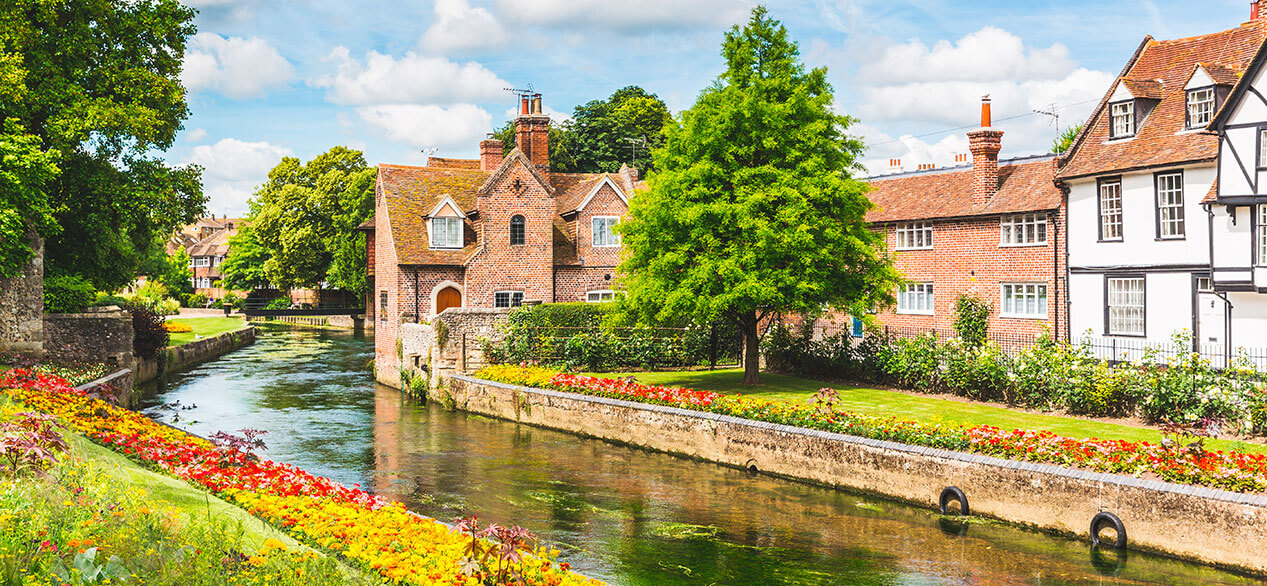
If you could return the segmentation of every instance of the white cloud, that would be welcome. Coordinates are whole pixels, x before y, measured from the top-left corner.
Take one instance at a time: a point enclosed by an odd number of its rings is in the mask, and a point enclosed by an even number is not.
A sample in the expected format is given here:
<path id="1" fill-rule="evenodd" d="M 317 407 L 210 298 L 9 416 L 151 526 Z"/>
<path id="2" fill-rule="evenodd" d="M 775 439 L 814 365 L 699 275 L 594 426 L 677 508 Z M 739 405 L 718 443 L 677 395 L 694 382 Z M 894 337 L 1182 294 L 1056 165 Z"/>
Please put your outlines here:
<path id="1" fill-rule="evenodd" d="M 492 129 L 492 117 L 487 111 L 470 104 L 457 104 L 447 108 L 433 105 L 401 104 L 390 104 L 360 107 L 356 110 L 365 122 L 381 128 L 389 139 L 406 143 L 419 147 L 435 147 L 445 150 L 453 148 L 471 148 Z"/>
<path id="2" fill-rule="evenodd" d="M 489 49 L 500 47 L 506 42 L 506 33 L 502 26 L 488 10 L 480 7 L 472 7 L 467 0 L 436 0 L 434 7 L 435 21 L 424 33 L 420 40 L 420 46 L 429 51 L 439 53 L 468 50 Z"/>
<path id="3" fill-rule="evenodd" d="M 552 27 L 596 26 L 606 30 L 629 31 L 641 29 L 684 29 L 732 24 L 741 21 L 748 12 L 751 3 L 747 1 L 721 0 L 626 0 L 618 3 L 605 0 L 497 0 L 499 13 L 510 19 L 527 24 Z"/>
<path id="4" fill-rule="evenodd" d="M 569 114 L 555 110 L 543 104 L 543 113 L 550 117 L 553 123 L 560 124 L 568 121 L 572 119 Z M 511 121 L 520 115 L 520 108 L 516 106 L 510 108 L 505 111 L 505 118 Z"/>
<path id="5" fill-rule="evenodd" d="M 195 128 L 188 131 L 183 137 L 189 142 L 199 142 L 203 140 L 208 136 L 208 132 L 203 128 Z"/>
<path id="6" fill-rule="evenodd" d="M 246 214 L 247 210 L 247 201 L 256 187 L 267 179 L 267 174 L 283 157 L 295 155 L 291 149 L 266 142 L 248 142 L 226 137 L 210 145 L 201 145 L 194 148 L 185 163 L 198 164 L 204 168 L 204 192 L 209 196 L 209 211 L 234 215 Z"/>
<path id="7" fill-rule="evenodd" d="M 263 96 L 267 89 L 286 86 L 294 75 L 294 68 L 266 41 L 259 38 L 225 37 L 212 33 L 199 33 L 190 41 L 181 77 L 186 88 L 191 92 L 214 91 L 233 99 L 253 98 Z"/>
<path id="8" fill-rule="evenodd" d="M 368 53 L 364 63 L 352 58 L 348 49 L 340 46 L 331 51 L 329 59 L 338 62 L 336 73 L 316 79 L 313 85 L 329 89 L 328 100 L 341 105 L 365 105 L 419 103 L 448 104 L 505 98 L 504 88 L 510 85 L 477 62 L 458 63 L 441 57 L 425 57 L 410 51 L 399 59 L 373 51 Z"/>
<path id="9" fill-rule="evenodd" d="M 878 60 L 862 65 L 858 76 L 866 82 L 886 84 L 905 82 L 918 79 L 925 82 L 942 81 L 992 81 L 1022 79 L 1060 79 L 1075 69 L 1067 48 L 1058 43 L 1046 48 L 1026 48 L 1020 38 L 1010 32 L 991 26 L 987 26 L 954 42 L 943 40 L 936 43 L 931 49 L 919 40 L 888 47 Z"/>

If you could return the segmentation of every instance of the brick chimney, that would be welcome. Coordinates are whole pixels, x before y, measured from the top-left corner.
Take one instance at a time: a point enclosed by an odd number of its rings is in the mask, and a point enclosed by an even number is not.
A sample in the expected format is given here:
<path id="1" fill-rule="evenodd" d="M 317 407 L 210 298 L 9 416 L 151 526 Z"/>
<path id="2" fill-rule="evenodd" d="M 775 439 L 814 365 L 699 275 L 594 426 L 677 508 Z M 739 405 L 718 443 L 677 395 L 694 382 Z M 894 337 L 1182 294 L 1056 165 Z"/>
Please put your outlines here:
<path id="1" fill-rule="evenodd" d="M 1251 0 L 1250 17 L 1251 21 L 1267 20 L 1267 0 Z"/>
<path id="2" fill-rule="evenodd" d="M 521 108 L 520 114 L 515 121 L 517 146 L 532 162 L 535 167 L 543 172 L 548 172 L 549 167 L 548 144 L 548 134 L 550 118 L 542 112 L 542 101 L 541 94 L 521 95 Z"/>
<path id="3" fill-rule="evenodd" d="M 991 129 L 991 105 L 989 95 L 982 97 L 981 114 L 981 128 L 968 133 L 969 147 L 972 157 L 973 192 L 972 199 L 974 205 L 985 205 L 997 190 L 999 183 L 998 154 L 1001 149 L 1001 138 L 1004 132 Z"/>
<path id="4" fill-rule="evenodd" d="M 480 169 L 486 171 L 491 171 L 497 168 L 501 163 L 503 159 L 503 145 L 501 141 L 490 137 L 480 142 Z"/>

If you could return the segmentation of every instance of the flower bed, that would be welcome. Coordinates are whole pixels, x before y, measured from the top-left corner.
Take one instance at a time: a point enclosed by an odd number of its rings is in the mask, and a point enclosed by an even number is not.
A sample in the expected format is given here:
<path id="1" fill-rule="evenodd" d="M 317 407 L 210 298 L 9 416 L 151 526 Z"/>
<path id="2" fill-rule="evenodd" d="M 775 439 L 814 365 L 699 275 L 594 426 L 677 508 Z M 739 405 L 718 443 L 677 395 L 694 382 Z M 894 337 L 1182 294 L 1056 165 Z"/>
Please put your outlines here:
<path id="1" fill-rule="evenodd" d="M 193 328 L 187 324 L 176 322 L 164 322 L 163 327 L 168 333 L 188 333 L 193 331 Z"/>
<path id="2" fill-rule="evenodd" d="M 287 531 L 305 543 L 339 555 L 398 584 L 480 584 L 488 573 L 481 560 L 463 559 L 471 537 L 430 519 L 409 514 L 400 503 L 389 503 L 358 488 L 349 488 L 295 467 L 262 459 L 240 450 L 217 447 L 207 441 L 75 391 L 63 379 L 22 370 L 12 370 L 0 376 L 0 387 L 10 398 L 29 408 L 58 416 L 71 428 L 99 443 L 168 474 L 201 485 Z M 523 555 L 514 570 L 527 584 L 540 585 L 601 584 L 568 571 L 565 563 L 556 563 L 548 551 L 539 550 L 533 555 Z"/>
<path id="3" fill-rule="evenodd" d="M 487 367 L 474 375 L 487 380 L 718 413 L 742 418 L 917 445 L 986 454 L 999 457 L 1138 476 L 1152 475 L 1171 482 L 1206 485 L 1234 491 L 1251 492 L 1267 490 L 1267 455 L 1203 450 L 1198 447 L 1170 447 L 1144 442 L 1065 438 L 1045 431 L 1005 430 L 990 426 L 946 426 L 865 415 L 831 408 L 828 397 L 812 405 L 641 384 L 629 380 L 589 377 L 555 372 L 540 367 L 499 365 Z"/>

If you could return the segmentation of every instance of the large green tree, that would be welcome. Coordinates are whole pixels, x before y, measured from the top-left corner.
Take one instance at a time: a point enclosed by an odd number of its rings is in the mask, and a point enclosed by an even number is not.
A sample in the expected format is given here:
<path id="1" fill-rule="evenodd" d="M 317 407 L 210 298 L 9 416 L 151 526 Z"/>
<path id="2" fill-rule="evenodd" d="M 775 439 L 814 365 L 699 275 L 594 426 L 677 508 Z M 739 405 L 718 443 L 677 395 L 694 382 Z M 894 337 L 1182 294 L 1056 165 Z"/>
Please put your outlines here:
<path id="1" fill-rule="evenodd" d="M 619 225 L 627 252 L 622 264 L 630 310 L 646 321 L 666 321 L 688 317 L 700 322 L 727 320 L 739 326 L 745 341 L 745 384 L 759 384 L 758 327 L 773 312 L 818 312 L 825 306 L 846 311 L 864 311 L 889 302 L 899 278 L 885 253 L 882 236 L 871 229 L 864 216 L 870 208 L 866 184 L 853 178 L 864 145 L 846 132 L 853 119 L 834 113 L 832 91 L 823 68 L 808 70 L 800 62 L 798 48 L 782 25 L 757 6 L 747 24 L 727 32 L 721 52 L 728 68 L 666 132 L 665 146 L 653 152 L 658 171 L 649 177 L 650 189 L 631 200 L 628 220 Z"/>
<path id="2" fill-rule="evenodd" d="M 252 209 L 250 220 L 253 236 L 269 256 L 263 265 L 264 272 L 270 282 L 284 288 L 317 286 L 324 281 L 330 287 L 344 289 L 363 295 L 365 291 L 365 254 L 364 237 L 354 229 L 373 214 L 375 170 L 367 165 L 362 152 L 337 146 L 304 164 L 292 157 L 285 158 L 271 170 L 267 181 L 258 188 L 251 203 Z M 231 258 L 236 254 L 231 243 Z"/>
<path id="3" fill-rule="evenodd" d="M 185 92 L 179 78 L 187 38 L 194 33 L 194 11 L 175 0 L 6 0 L 0 8 L 0 119 L 16 121 L 16 126 L 5 125 L 5 134 L 38 136 L 41 151 L 57 154 L 60 173 L 29 189 L 43 192 L 54 223 L 28 210 L 25 221 L 48 237 L 46 266 L 49 272 L 87 276 L 100 289 L 114 289 L 131 281 L 160 238 L 203 212 L 205 201 L 201 188 L 201 169 L 195 166 L 169 167 L 153 154 L 169 148 L 188 113 Z M 10 163 L 6 157 L 2 171 L 10 173 Z"/>
<path id="4" fill-rule="evenodd" d="M 237 233 L 229 238 L 228 242 L 230 251 L 228 258 L 220 265 L 221 273 L 220 287 L 231 290 L 250 290 L 267 286 L 270 280 L 264 268 L 270 257 L 269 251 L 261 245 L 251 226 L 247 224 L 239 227 Z"/>
<path id="5" fill-rule="evenodd" d="M 23 132 L 14 118 L 4 122 L 4 131 L 0 133 L 0 277 L 11 277 L 19 273 L 30 261 L 34 253 L 32 247 L 32 232 L 45 236 L 54 234 L 58 227 L 48 195 L 46 187 L 57 174 L 57 153 L 42 149 L 38 137 Z"/>

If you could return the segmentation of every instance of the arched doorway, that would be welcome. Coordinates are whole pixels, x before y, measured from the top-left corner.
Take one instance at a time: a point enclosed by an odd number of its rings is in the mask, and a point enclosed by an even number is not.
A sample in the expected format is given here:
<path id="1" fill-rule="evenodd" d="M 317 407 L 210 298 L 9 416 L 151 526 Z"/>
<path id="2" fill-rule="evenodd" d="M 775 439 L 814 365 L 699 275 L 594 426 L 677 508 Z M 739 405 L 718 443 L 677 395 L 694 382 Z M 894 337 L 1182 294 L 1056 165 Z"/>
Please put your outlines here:
<path id="1" fill-rule="evenodd" d="M 462 307 L 462 293 L 456 288 L 452 286 L 448 286 L 438 291 L 436 298 L 436 315 L 451 307 Z"/>

